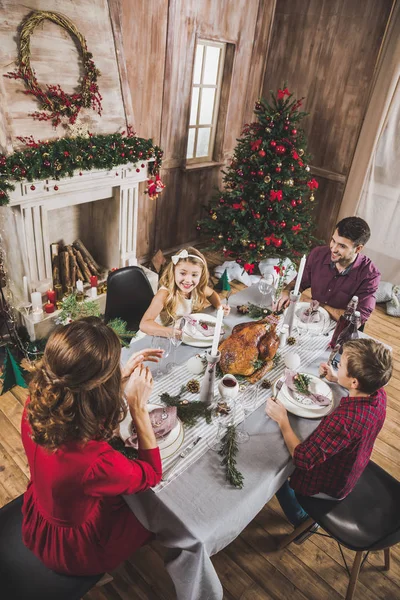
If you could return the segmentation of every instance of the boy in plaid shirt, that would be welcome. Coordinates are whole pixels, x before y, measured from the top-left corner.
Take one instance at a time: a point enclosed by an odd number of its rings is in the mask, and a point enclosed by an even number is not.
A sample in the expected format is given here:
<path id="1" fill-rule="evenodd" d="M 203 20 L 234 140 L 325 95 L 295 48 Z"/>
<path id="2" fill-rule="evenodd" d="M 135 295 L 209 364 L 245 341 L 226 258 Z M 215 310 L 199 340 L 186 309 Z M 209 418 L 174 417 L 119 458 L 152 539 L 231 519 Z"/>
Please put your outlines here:
<path id="1" fill-rule="evenodd" d="M 284 440 L 293 459 L 295 470 L 290 479 L 278 491 L 276 495 L 289 521 L 296 527 L 309 517 L 295 498 L 295 493 L 322 498 L 341 500 L 351 492 L 369 461 L 375 440 L 383 425 L 386 413 L 386 393 L 383 388 L 390 379 L 392 371 L 392 360 L 391 353 L 386 347 L 372 339 L 356 339 L 344 344 L 343 352 L 337 373 L 325 363 L 320 364 L 320 373 L 329 381 L 338 383 L 349 391 L 349 395 L 342 398 L 338 406 L 330 414 L 323 418 L 316 429 L 304 442 L 300 442 L 291 427 L 285 407 L 278 400 L 271 398 L 267 399 L 266 413 L 279 424 Z M 298 544 L 319 527 L 314 524 L 312 528 L 299 536 Z"/>

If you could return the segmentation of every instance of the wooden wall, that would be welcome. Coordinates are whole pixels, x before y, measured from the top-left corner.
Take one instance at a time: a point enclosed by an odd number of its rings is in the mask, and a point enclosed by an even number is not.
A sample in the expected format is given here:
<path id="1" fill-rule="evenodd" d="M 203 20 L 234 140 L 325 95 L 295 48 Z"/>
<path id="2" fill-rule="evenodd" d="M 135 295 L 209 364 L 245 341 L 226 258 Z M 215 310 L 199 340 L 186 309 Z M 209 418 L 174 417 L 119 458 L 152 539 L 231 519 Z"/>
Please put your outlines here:
<path id="1" fill-rule="evenodd" d="M 277 89 L 286 78 L 290 90 L 300 97 L 307 96 L 303 108 L 311 114 L 303 121 L 309 144 L 309 149 L 313 156 L 312 172 L 320 184 L 317 196 L 318 204 L 316 209 L 319 236 L 328 240 L 336 222 L 347 178 L 368 102 L 375 67 L 393 2 L 388 0 L 277 0 L 263 88 L 264 95 L 268 94 L 270 89 Z"/>

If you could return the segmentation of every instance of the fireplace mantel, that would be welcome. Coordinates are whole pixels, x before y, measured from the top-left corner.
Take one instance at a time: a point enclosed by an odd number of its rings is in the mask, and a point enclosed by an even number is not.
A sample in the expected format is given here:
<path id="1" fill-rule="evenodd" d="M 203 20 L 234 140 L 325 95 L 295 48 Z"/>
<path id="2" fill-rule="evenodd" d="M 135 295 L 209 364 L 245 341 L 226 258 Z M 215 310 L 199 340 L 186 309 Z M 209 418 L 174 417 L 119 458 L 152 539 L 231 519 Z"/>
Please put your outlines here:
<path id="1" fill-rule="evenodd" d="M 119 266 L 137 265 L 137 239 L 139 183 L 148 180 L 148 165 L 150 161 L 142 161 L 135 164 L 130 163 L 110 169 L 75 172 L 73 176 L 56 180 L 48 179 L 30 182 L 26 180 L 15 183 L 16 189 L 10 194 L 11 198 L 10 205 L 15 215 L 25 261 L 29 268 L 28 277 L 30 289 L 46 288 L 52 281 L 52 272 L 50 244 L 56 240 L 49 239 L 49 211 L 112 197 L 117 200 L 119 208 L 119 229 L 118 233 L 119 257 Z"/>

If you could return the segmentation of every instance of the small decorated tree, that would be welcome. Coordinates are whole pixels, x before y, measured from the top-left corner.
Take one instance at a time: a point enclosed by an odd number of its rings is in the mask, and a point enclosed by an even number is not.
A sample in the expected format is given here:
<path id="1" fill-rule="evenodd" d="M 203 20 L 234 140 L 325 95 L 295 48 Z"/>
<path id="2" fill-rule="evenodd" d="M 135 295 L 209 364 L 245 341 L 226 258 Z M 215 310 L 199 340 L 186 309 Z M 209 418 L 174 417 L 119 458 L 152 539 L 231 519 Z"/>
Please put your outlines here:
<path id="1" fill-rule="evenodd" d="M 211 237 L 211 248 L 224 251 L 226 257 L 233 257 L 247 272 L 252 273 L 257 262 L 270 256 L 283 258 L 288 257 L 295 260 L 302 254 L 307 252 L 315 239 L 312 234 L 314 224 L 312 215 L 314 198 L 314 192 L 318 187 L 317 181 L 311 176 L 304 132 L 297 126 L 307 113 L 298 111 L 303 101 L 294 99 L 286 87 L 275 94 L 271 92 L 271 101 L 260 100 L 256 102 L 254 111 L 258 120 L 245 125 L 237 145 L 230 165 L 224 173 L 225 189 L 215 197 L 208 207 L 209 215 L 198 224 L 198 228 Z"/>

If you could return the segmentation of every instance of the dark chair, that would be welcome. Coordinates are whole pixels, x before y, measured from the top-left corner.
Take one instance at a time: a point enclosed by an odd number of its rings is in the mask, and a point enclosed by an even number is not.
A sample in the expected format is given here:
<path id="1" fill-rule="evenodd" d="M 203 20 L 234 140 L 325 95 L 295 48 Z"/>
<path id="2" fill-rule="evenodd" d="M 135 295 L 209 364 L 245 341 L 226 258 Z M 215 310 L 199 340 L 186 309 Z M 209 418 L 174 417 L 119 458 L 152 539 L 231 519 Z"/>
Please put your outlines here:
<path id="1" fill-rule="evenodd" d="M 59 574 L 46 568 L 40 560 L 22 543 L 22 514 L 21 509 L 23 501 L 23 494 L 0 509 L 0 597 L 4 600 L 79 600 L 102 578 L 103 574 L 92 576 L 68 576 Z"/>
<path id="2" fill-rule="evenodd" d="M 384 550 L 385 570 L 390 570 L 390 547 L 400 542 L 400 483 L 376 464 L 370 461 L 351 493 L 344 499 L 340 501 L 332 501 L 303 496 L 296 494 L 297 499 L 310 518 L 305 521 L 298 527 L 279 544 L 279 548 L 285 547 L 296 537 L 308 528 L 312 523 L 316 522 L 334 539 L 341 545 L 356 552 L 351 573 L 345 564 L 350 576 L 350 580 L 345 600 L 352 600 L 359 574 L 363 552 Z"/>
<path id="3" fill-rule="evenodd" d="M 130 266 L 116 270 L 109 274 L 107 281 L 107 290 L 105 314 L 105 323 L 118 317 L 127 322 L 127 326 L 130 331 L 138 331 L 141 319 L 152 301 L 154 294 L 149 281 L 143 270 L 137 266 Z"/>

